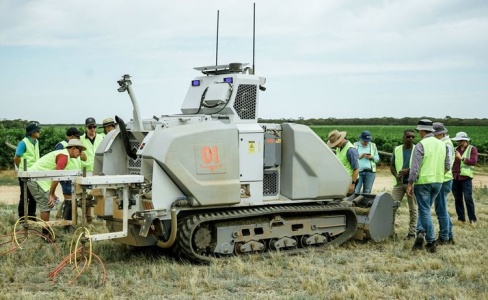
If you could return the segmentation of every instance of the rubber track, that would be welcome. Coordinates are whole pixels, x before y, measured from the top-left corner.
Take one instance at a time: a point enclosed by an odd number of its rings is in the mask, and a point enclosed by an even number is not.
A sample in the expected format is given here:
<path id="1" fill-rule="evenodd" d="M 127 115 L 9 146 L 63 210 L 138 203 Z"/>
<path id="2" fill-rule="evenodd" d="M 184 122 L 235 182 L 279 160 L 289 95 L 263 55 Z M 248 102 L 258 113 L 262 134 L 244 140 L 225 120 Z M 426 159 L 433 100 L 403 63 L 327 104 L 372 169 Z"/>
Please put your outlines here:
<path id="1" fill-rule="evenodd" d="M 297 214 L 310 213 L 313 215 L 324 213 L 332 215 L 346 215 L 346 230 L 332 241 L 324 245 L 323 247 L 335 245 L 339 245 L 350 239 L 355 234 L 357 225 L 357 219 L 353 209 L 346 205 L 312 205 L 290 206 L 268 206 L 249 208 L 244 208 L 220 211 L 199 213 L 183 217 L 178 223 L 178 232 L 175 251 L 178 256 L 194 261 L 207 262 L 211 261 L 212 257 L 203 256 L 194 252 L 192 244 L 192 238 L 194 230 L 201 224 L 205 222 L 224 221 L 240 218 L 260 217 L 265 216 L 279 214 Z M 281 250 L 281 252 L 288 253 L 296 253 L 306 251 L 307 247 L 289 250 Z M 270 255 L 266 252 L 259 255 Z"/>

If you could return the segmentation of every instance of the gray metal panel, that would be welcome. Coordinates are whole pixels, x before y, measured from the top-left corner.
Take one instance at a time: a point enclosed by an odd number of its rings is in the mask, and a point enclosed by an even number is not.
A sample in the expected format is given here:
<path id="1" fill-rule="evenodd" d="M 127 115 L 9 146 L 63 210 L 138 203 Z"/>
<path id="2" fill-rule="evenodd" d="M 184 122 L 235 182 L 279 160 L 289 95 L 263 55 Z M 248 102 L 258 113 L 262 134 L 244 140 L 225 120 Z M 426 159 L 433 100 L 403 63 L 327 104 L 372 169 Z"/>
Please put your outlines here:
<path id="1" fill-rule="evenodd" d="M 365 227 L 369 227 L 370 238 L 377 242 L 383 241 L 393 234 L 393 212 L 394 202 L 390 194 L 382 192 L 384 193 L 377 194 L 375 198 L 368 217 L 369 221 L 369 226 L 366 223 Z"/>
<path id="2" fill-rule="evenodd" d="M 238 133 L 236 126 L 232 124 L 226 124 L 219 121 L 190 124 L 168 128 L 157 128 L 153 136 L 146 145 L 143 152 L 143 157 L 154 158 L 180 190 L 188 197 L 193 197 L 201 205 L 218 205 L 240 203 L 240 195 Z M 152 198 L 157 200 L 160 196 L 153 192 Z M 225 157 L 221 157 L 220 153 L 225 153 Z"/>
<path id="3" fill-rule="evenodd" d="M 267 132 L 264 135 L 264 168 L 278 167 L 281 163 L 281 137 L 275 135 Z"/>
<path id="4" fill-rule="evenodd" d="M 351 179 L 344 167 L 327 145 L 307 126 L 296 124 L 289 124 L 287 123 L 282 125 L 282 153 L 281 176 L 280 186 L 282 195 L 291 199 L 316 199 L 341 198 L 346 195 Z"/>
<path id="5" fill-rule="evenodd" d="M 263 132 L 259 133 L 249 133 L 239 134 L 239 163 L 240 181 L 261 181 L 263 178 L 263 149 L 262 145 L 263 141 Z"/>

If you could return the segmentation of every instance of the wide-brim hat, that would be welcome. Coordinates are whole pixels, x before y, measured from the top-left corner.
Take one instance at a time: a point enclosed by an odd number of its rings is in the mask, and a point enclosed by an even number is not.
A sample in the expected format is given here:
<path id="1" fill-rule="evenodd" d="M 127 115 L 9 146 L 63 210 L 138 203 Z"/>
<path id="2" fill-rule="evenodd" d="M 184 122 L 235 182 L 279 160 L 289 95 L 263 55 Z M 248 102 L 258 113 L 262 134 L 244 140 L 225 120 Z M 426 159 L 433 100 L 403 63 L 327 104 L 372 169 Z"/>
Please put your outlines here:
<path id="1" fill-rule="evenodd" d="M 82 144 L 81 140 L 77 139 L 72 139 L 68 142 L 68 146 L 67 144 L 66 148 L 76 147 L 80 147 L 84 152 L 86 149 L 86 147 Z"/>
<path id="2" fill-rule="evenodd" d="M 328 138 L 327 145 L 332 148 L 336 146 L 346 137 L 347 133 L 346 131 L 339 132 L 338 130 L 333 130 L 328 134 Z"/>
<path id="3" fill-rule="evenodd" d="M 111 126 L 115 126 L 116 124 L 113 118 L 107 118 L 103 120 L 102 126 L 104 127 Z"/>
<path id="4" fill-rule="evenodd" d="M 468 133 L 462 132 L 458 132 L 454 138 L 451 138 L 451 140 L 456 141 L 462 141 L 462 140 L 466 141 L 470 141 L 470 139 L 467 134 Z"/>
<path id="5" fill-rule="evenodd" d="M 360 140 L 367 142 L 369 142 L 373 140 L 373 137 L 372 137 L 370 132 L 368 131 L 363 131 L 359 137 Z"/>
<path id="6" fill-rule="evenodd" d="M 26 136 L 30 136 L 34 133 L 36 132 L 40 132 L 41 130 L 41 128 L 38 123 L 30 123 L 26 128 Z"/>
<path id="7" fill-rule="evenodd" d="M 425 119 L 423 119 L 419 121 L 417 125 L 416 130 L 421 131 L 421 130 L 430 132 L 434 132 L 433 126 L 433 122 L 431 120 Z"/>
<path id="8" fill-rule="evenodd" d="M 433 123 L 434 134 L 436 135 L 443 134 L 447 133 L 448 131 L 445 127 L 443 123 L 439 122 L 434 122 L 436 123 Z"/>

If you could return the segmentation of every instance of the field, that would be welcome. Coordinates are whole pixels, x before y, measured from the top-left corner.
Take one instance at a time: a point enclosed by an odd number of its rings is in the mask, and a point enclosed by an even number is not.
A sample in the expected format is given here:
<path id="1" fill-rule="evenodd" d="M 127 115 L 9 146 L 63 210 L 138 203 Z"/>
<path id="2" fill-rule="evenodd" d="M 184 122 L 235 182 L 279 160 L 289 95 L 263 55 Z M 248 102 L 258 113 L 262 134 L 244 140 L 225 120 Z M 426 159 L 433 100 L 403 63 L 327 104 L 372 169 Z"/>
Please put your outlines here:
<path id="1" fill-rule="evenodd" d="M 329 132 L 335 129 L 347 132 L 347 138 L 352 142 L 357 141 L 362 131 L 366 130 L 370 131 L 379 150 L 391 153 L 394 147 L 403 143 L 402 139 L 403 133 L 405 129 L 415 129 L 415 125 L 410 126 L 388 125 L 390 126 L 382 125 L 354 126 L 318 126 L 312 125 L 311 128 L 325 141 L 327 140 Z M 476 146 L 479 153 L 488 153 L 488 135 L 486 134 L 488 131 L 488 127 L 484 126 L 451 126 L 446 128 L 449 130 L 448 134 L 452 139 L 457 133 L 462 131 L 467 133 L 471 140 L 471 144 Z M 417 133 L 414 143 L 418 143 L 420 141 L 420 137 Z"/>
<path id="2" fill-rule="evenodd" d="M 155 249 L 127 249 L 114 242 L 96 242 L 93 251 L 102 258 L 108 273 L 106 284 L 99 287 L 101 269 L 95 265 L 70 286 L 67 282 L 76 274 L 71 270 L 63 270 L 55 285 L 46 277 L 69 252 L 70 236 L 57 229 L 61 239 L 56 245 L 60 248 L 60 254 L 56 253 L 51 245 L 41 242 L 39 238 L 32 238 L 23 250 L 0 257 L 0 287 L 3 299 L 43 299 L 47 297 L 58 299 L 281 299 L 486 299 L 488 287 L 486 239 L 488 218 L 488 186 L 479 184 L 474 191 L 479 227 L 463 226 L 454 226 L 456 245 L 440 246 L 436 255 L 422 251 L 411 252 L 412 242 L 403 239 L 407 233 L 408 213 L 405 201 L 399 210 L 396 226 L 397 238 L 382 243 L 350 241 L 339 247 L 292 256 L 274 255 L 269 258 L 239 257 L 204 265 L 196 265 L 180 261 Z M 10 231 L 16 219 L 16 209 L 13 205 L 0 205 L 0 235 Z M 101 232 L 105 230 L 101 220 L 88 227 L 93 232 Z M 449 211 L 455 217 L 453 199 L 449 198 Z M 387 170 L 383 170 L 380 176 L 388 176 Z"/>

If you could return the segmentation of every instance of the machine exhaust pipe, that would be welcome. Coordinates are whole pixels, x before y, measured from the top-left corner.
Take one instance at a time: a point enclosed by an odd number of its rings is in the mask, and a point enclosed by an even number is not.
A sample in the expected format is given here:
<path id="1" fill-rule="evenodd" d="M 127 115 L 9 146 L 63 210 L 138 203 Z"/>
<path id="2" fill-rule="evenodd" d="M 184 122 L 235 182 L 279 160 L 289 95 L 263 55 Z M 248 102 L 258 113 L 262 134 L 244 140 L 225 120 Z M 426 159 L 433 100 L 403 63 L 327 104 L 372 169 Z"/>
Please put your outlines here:
<path id="1" fill-rule="evenodd" d="M 130 146 L 130 145 L 127 132 L 125 123 L 122 119 L 117 116 L 115 116 L 115 119 L 118 125 L 119 125 L 119 129 L 121 133 L 126 153 L 129 157 L 133 159 L 137 159 L 137 156 L 133 151 Z"/>

